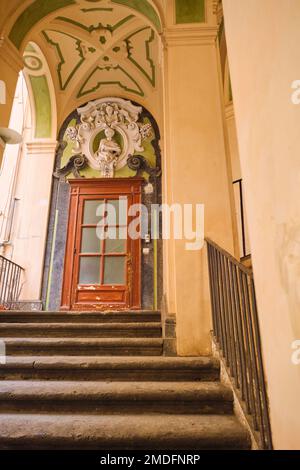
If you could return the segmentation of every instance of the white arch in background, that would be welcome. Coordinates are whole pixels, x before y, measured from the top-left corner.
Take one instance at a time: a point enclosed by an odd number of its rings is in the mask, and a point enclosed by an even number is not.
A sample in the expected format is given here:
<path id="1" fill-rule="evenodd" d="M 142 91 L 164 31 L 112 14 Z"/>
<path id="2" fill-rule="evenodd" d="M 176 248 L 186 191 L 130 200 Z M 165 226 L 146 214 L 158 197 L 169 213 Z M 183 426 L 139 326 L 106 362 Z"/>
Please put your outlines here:
<path id="1" fill-rule="evenodd" d="M 9 198 L 5 232 L 6 236 L 5 255 L 11 258 L 25 269 L 22 284 L 21 300 L 39 300 L 40 296 L 48 222 L 53 171 L 56 146 L 57 119 L 55 93 L 48 65 L 39 47 L 34 43 L 29 43 L 25 49 L 24 60 L 25 67 L 21 75 L 23 83 L 23 88 L 28 90 L 27 97 L 23 96 L 24 116 L 21 129 L 16 128 L 18 117 L 13 112 L 11 126 L 23 134 L 23 141 L 17 152 L 13 167 L 13 159 L 7 159 L 6 172 L 13 172 L 13 185 L 4 192 Z M 14 213 L 11 208 L 15 207 Z"/>

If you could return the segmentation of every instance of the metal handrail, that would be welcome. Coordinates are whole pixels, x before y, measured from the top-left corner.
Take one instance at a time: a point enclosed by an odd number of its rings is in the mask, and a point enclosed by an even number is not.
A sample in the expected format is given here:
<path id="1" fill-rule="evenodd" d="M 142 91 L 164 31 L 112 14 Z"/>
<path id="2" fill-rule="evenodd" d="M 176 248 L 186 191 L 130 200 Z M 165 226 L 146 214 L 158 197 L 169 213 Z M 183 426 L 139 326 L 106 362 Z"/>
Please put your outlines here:
<path id="1" fill-rule="evenodd" d="M 238 185 L 239 189 L 239 194 L 240 212 L 240 216 L 242 244 L 243 257 L 245 258 L 251 254 L 247 253 L 246 240 L 245 212 L 244 208 L 243 191 L 243 187 L 242 185 L 243 181 L 241 178 L 236 180 L 231 184 L 236 185 Z"/>
<path id="2" fill-rule="evenodd" d="M 18 301 L 21 291 L 20 287 L 21 275 L 24 270 L 21 266 L 4 257 L 0 255 L 0 305 L 9 309 L 12 303 Z"/>
<path id="3" fill-rule="evenodd" d="M 259 433 L 262 449 L 272 449 L 272 442 L 268 402 L 264 372 L 260 334 L 253 273 L 236 259 L 210 239 L 206 239 L 208 250 L 208 259 L 213 325 L 213 334 L 220 351 L 224 358 L 227 371 L 232 378 L 237 394 L 240 398 L 247 414 L 251 416 L 253 430 Z"/>

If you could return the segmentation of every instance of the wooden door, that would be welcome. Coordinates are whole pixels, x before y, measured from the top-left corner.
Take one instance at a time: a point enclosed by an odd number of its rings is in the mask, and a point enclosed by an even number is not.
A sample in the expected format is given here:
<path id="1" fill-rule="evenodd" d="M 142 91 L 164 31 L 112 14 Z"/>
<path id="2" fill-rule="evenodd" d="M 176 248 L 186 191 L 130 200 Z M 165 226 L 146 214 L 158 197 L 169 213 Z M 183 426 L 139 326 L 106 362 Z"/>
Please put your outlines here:
<path id="1" fill-rule="evenodd" d="M 69 181 L 71 187 L 68 230 L 66 250 L 62 302 L 61 310 L 79 310 L 83 311 L 120 309 L 141 309 L 141 267 L 141 239 L 131 239 L 128 235 L 128 227 L 133 218 L 128 216 L 128 210 L 132 204 L 141 204 L 141 178 L 116 178 L 114 179 L 77 179 Z M 116 221 L 111 215 L 116 213 Z"/>

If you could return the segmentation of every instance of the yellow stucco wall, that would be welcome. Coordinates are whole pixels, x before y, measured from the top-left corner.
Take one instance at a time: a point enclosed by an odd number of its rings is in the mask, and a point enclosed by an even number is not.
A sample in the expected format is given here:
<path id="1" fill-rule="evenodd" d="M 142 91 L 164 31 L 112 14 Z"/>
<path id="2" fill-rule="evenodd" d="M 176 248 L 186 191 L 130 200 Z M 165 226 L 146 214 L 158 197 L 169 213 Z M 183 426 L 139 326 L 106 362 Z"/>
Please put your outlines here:
<path id="1" fill-rule="evenodd" d="M 234 100 L 242 171 L 245 184 L 246 205 L 248 217 L 263 350 L 270 405 L 274 446 L 278 449 L 298 449 L 300 430 L 300 365 L 296 366 L 291 361 L 293 341 L 300 338 L 300 296 L 299 292 L 300 244 L 299 159 L 299 129 L 300 107 L 291 102 L 291 83 L 299 77 L 299 49 L 300 21 L 298 0 L 253 0 L 249 2 L 237 2 L 233 0 L 224 0 L 225 23 Z"/>

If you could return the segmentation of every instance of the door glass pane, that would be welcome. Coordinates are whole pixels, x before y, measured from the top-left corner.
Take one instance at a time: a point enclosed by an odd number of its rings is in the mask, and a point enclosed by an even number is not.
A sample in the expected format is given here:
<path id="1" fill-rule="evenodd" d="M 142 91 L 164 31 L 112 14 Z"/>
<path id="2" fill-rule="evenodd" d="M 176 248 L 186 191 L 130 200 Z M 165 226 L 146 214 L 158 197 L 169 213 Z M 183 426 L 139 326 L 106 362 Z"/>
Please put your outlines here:
<path id="1" fill-rule="evenodd" d="M 111 215 L 109 220 L 108 218 L 108 225 L 126 225 L 127 223 L 127 197 L 123 197 L 119 199 L 113 199 L 107 200 L 107 206 L 109 206 L 113 208 L 111 209 L 108 208 L 108 213 L 110 209 L 111 211 Z M 121 212 L 121 216 L 120 218 L 120 214 Z M 114 216 L 115 213 L 115 218 Z"/>
<path id="2" fill-rule="evenodd" d="M 104 276 L 104 285 L 125 285 L 125 266 L 126 256 L 121 256 L 115 257 L 108 256 L 105 257 Z"/>
<path id="3" fill-rule="evenodd" d="M 105 253 L 124 253 L 126 252 L 126 248 L 127 228 L 125 227 L 120 227 L 122 228 L 117 228 L 109 229 L 107 233 L 107 237 L 105 243 Z"/>
<path id="4" fill-rule="evenodd" d="M 81 257 L 80 259 L 79 280 L 79 284 L 100 284 L 100 257 Z"/>
<path id="5" fill-rule="evenodd" d="M 92 228 L 83 228 L 82 231 L 81 253 L 100 253 L 101 242 L 97 236 L 96 226 Z"/>
<path id="6" fill-rule="evenodd" d="M 94 225 L 98 224 L 104 213 L 104 201 L 102 200 L 86 200 L 84 204 L 84 209 L 83 224 L 86 225 Z"/>

